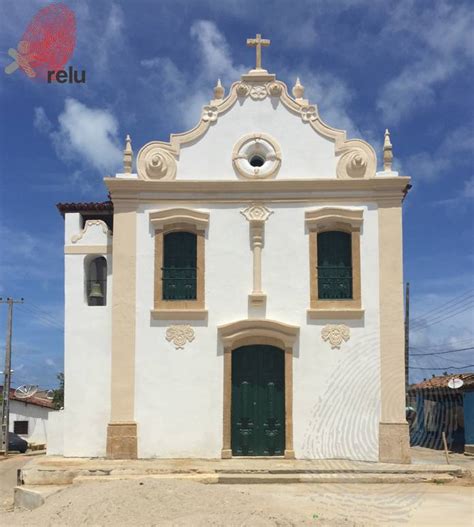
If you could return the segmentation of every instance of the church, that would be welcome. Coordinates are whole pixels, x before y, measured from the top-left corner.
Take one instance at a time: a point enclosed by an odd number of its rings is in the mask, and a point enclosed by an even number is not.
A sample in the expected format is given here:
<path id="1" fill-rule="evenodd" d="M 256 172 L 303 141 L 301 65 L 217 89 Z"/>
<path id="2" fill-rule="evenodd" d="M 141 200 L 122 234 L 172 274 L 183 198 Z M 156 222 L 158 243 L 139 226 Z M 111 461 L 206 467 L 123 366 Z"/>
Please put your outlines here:
<path id="1" fill-rule="evenodd" d="M 372 146 L 322 122 L 316 105 L 305 99 L 304 87 L 298 78 L 291 89 L 262 67 L 262 47 L 271 43 L 259 35 L 246 42 L 256 50 L 256 66 L 225 90 L 219 80 L 194 129 L 170 136 L 170 142 L 150 141 L 134 155 L 129 135 L 125 140 L 123 172 L 103 179 L 111 200 L 100 203 L 65 203 L 57 205 L 65 224 L 65 407 L 50 422 L 48 453 L 74 457 L 107 457 L 111 459 L 273 457 L 304 459 L 341 459 L 410 463 L 408 429 L 405 414 L 402 204 L 411 181 L 392 169 L 392 143 L 386 130 L 383 149 L 383 170 L 377 171 L 377 156 Z"/>

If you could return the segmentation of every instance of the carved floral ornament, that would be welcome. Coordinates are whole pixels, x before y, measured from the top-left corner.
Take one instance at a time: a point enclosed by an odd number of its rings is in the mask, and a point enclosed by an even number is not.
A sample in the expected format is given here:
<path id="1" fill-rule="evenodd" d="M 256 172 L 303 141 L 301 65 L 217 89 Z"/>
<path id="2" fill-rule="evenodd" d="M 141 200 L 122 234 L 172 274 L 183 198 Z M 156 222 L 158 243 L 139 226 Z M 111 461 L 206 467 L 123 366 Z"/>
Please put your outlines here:
<path id="1" fill-rule="evenodd" d="M 187 325 L 173 325 L 168 328 L 166 332 L 166 340 L 173 343 L 176 349 L 183 349 L 187 342 L 192 342 L 195 337 L 194 330 L 191 326 Z"/>
<path id="2" fill-rule="evenodd" d="M 342 324 L 338 325 L 336 324 L 327 325 L 321 329 L 321 334 L 323 341 L 328 341 L 332 349 L 337 348 L 339 350 L 343 341 L 347 342 L 350 338 L 350 328 L 347 326 Z"/>

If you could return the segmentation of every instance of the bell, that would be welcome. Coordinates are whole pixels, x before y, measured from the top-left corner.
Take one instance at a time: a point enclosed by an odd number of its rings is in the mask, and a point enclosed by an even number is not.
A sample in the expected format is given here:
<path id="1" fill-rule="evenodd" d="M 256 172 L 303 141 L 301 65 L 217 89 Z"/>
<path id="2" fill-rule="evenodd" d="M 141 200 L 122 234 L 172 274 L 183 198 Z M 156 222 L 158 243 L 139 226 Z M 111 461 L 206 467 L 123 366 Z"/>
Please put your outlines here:
<path id="1" fill-rule="evenodd" d="M 101 286 L 102 285 L 98 282 L 93 282 L 91 285 L 90 293 L 89 294 L 89 298 L 103 298 L 103 294 Z"/>

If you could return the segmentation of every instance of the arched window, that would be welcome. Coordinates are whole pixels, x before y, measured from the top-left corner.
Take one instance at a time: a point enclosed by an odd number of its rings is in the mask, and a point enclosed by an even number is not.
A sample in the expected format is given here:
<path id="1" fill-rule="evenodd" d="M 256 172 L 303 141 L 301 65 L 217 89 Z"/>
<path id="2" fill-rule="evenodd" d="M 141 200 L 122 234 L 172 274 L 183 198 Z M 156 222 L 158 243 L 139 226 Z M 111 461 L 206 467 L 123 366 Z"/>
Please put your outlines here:
<path id="1" fill-rule="evenodd" d="M 324 300 L 353 299 L 353 294 L 351 233 L 336 231 L 322 232 L 317 234 L 317 254 L 318 298 Z"/>
<path id="2" fill-rule="evenodd" d="M 196 300 L 197 296 L 197 234 L 190 232 L 179 231 L 177 232 L 170 232 L 164 235 L 162 278 L 163 283 L 162 290 L 162 300 Z"/>
<path id="3" fill-rule="evenodd" d="M 107 282 L 107 262 L 105 258 L 101 256 L 90 261 L 87 267 L 86 291 L 87 299 L 88 306 L 106 306 Z"/>

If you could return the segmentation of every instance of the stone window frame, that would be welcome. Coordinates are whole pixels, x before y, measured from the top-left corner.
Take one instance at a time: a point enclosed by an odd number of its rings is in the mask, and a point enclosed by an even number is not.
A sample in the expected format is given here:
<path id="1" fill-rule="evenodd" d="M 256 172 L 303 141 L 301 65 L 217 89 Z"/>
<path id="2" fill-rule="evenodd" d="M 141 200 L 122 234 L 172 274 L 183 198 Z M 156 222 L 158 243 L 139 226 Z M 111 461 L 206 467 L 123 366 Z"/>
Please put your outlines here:
<path id="1" fill-rule="evenodd" d="M 364 315 L 361 296 L 360 235 L 363 222 L 363 211 L 331 207 L 326 207 L 305 212 L 305 222 L 309 238 L 310 293 L 310 306 L 307 312 L 309 318 L 317 319 L 330 318 L 358 318 Z M 317 251 L 317 237 L 319 233 L 330 231 L 345 232 L 351 234 L 352 282 L 353 298 L 337 300 L 318 298 Z"/>
<path id="2" fill-rule="evenodd" d="M 150 213 L 149 220 L 155 231 L 154 274 L 154 304 L 151 314 L 153 318 L 171 320 L 181 320 L 204 319 L 208 316 L 205 307 L 205 237 L 209 222 L 209 213 L 185 208 L 173 208 Z M 182 300 L 163 300 L 163 292 L 162 272 L 164 251 L 164 238 L 167 233 L 180 231 L 196 234 L 197 253 L 196 299 Z"/>

